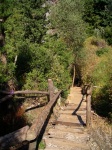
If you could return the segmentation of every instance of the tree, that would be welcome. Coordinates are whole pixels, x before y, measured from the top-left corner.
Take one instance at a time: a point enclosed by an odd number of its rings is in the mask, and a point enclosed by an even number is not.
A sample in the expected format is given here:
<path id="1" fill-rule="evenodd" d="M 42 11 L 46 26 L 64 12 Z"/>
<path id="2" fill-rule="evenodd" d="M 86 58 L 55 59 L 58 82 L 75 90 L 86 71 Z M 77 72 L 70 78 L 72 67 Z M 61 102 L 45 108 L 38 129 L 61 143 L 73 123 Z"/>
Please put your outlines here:
<path id="1" fill-rule="evenodd" d="M 5 71 L 6 76 L 10 77 L 9 78 L 8 80 L 14 78 L 12 79 L 17 78 L 18 82 L 19 81 L 23 78 L 25 73 L 31 71 L 30 68 L 31 70 L 31 54 L 32 48 L 30 47 L 30 43 L 37 43 L 37 48 L 42 41 L 43 35 L 44 35 L 46 31 L 45 26 L 45 17 L 46 7 L 42 7 L 42 5 L 44 2 L 43 0 L 37 1 L 33 1 L 23 0 L 19 1 L 11 0 L 13 1 L 4 0 L 2 3 L 1 11 L 2 10 L 3 10 L 2 15 L 4 17 L 2 17 L 4 21 L 2 25 L 2 32 L 3 30 L 5 39 L 5 43 L 2 49 L 1 55 L 5 54 L 6 59 L 8 63 L 6 64 Z M 23 65 L 23 60 L 25 65 L 24 67 Z M 4 15 L 3 13 L 4 11 Z"/>
<path id="2" fill-rule="evenodd" d="M 10 81 L 11 80 L 15 80 L 17 83 L 19 89 L 23 88 L 26 89 L 42 89 L 40 90 L 46 89 L 47 85 L 47 84 L 46 80 L 49 78 L 53 78 L 55 83 L 58 87 L 62 89 L 63 88 L 65 92 L 69 86 L 71 80 L 70 73 L 71 69 L 70 68 L 70 64 L 72 63 L 73 57 L 72 52 L 68 50 L 67 46 L 65 46 L 65 44 L 62 39 L 61 39 L 55 35 L 51 36 L 46 35 L 47 27 L 46 13 L 48 9 L 46 4 L 45 6 L 44 2 L 46 1 L 42 0 L 38 1 L 38 0 L 34 1 L 30 0 L 21 0 L 19 1 L 13 0 L 13 4 L 12 2 L 9 10 L 11 9 L 10 15 L 8 17 L 3 24 L 5 36 L 5 45 L 3 46 L 1 55 L 4 53 L 6 57 L 7 62 L 5 66 L 1 66 L 3 71 L 1 72 L 6 74 L 6 82 Z M 65 78 L 68 78 L 67 82 L 65 84 Z M 1 74 L 2 78 L 3 74 Z"/>
<path id="3" fill-rule="evenodd" d="M 67 44 L 76 50 L 81 46 L 83 41 L 85 37 L 85 24 L 82 19 L 83 11 L 84 7 L 83 6 L 83 1 L 79 0 L 64 0 L 59 0 L 53 7 L 51 11 L 51 14 L 52 24 L 54 28 L 58 29 L 59 34 L 63 37 Z"/>
<path id="4" fill-rule="evenodd" d="M 46 34 L 45 41 L 37 50 L 34 48 L 38 45 L 34 44 L 31 46 L 33 49 L 32 53 L 33 57 L 32 64 L 32 71 L 26 74 L 26 81 L 24 85 L 24 88 L 27 89 L 33 89 L 37 88 L 43 90 L 43 89 L 47 89 L 48 86 L 46 80 L 51 77 L 56 87 L 63 90 L 63 95 L 64 97 L 67 93 L 67 91 L 71 83 L 71 65 L 73 62 L 73 53 L 67 47 L 65 43 L 61 38 L 54 36 L 47 36 Z M 33 82 L 34 81 L 36 82 Z"/>
<path id="5" fill-rule="evenodd" d="M 4 25 L 8 18 L 11 16 L 12 12 L 13 4 L 14 0 L 8 1 L 10 0 L 3 0 L 1 1 L 0 2 L 0 69 L 1 67 L 0 72 L 0 81 L 1 83 L 6 82 L 9 78 L 7 73 L 8 73 L 7 55 L 4 47 L 5 45 L 5 38 L 6 36 L 5 29 Z"/>
<path id="6" fill-rule="evenodd" d="M 111 33 L 112 29 L 112 15 L 111 11 L 112 3 L 110 0 L 85 0 L 85 5 L 84 14 L 84 18 L 83 16 L 84 21 L 88 23 L 89 24 L 88 31 L 88 32 L 91 36 L 94 32 L 97 36 L 102 36 L 100 37 L 107 39 L 105 40 L 109 42 L 109 44 L 112 44 L 111 40 L 112 32 Z"/>

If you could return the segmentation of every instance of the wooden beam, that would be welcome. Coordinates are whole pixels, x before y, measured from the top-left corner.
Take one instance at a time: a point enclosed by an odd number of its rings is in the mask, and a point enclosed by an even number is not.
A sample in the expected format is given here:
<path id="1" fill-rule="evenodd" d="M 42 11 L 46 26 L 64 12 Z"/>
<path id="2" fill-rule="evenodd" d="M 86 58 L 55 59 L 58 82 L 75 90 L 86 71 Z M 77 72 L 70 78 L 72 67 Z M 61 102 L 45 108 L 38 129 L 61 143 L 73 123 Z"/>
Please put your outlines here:
<path id="1" fill-rule="evenodd" d="M 18 91 L 12 92 L 14 91 L 9 92 L 5 91 L 0 91 L 0 93 L 8 94 L 10 94 L 4 97 L 5 98 L 0 99 L 0 103 L 2 103 L 7 100 L 13 97 L 13 95 L 20 94 L 36 94 L 49 95 L 49 93 L 44 91 L 30 91 L 26 90 L 28 91 Z"/>
<path id="2" fill-rule="evenodd" d="M 10 95 L 11 94 L 11 90 L 10 92 L 8 91 L 0 90 L 0 93 Z"/>
<path id="3" fill-rule="evenodd" d="M 8 134 L 2 137 L 0 137 L 0 149 L 3 150 L 9 149 L 9 147 L 19 145 L 17 144 L 22 144 L 25 140 L 26 142 L 26 134 L 29 128 L 29 126 L 26 126 L 14 132 Z"/>
<path id="4" fill-rule="evenodd" d="M 22 94 L 43 94 L 48 95 L 49 93 L 45 91 L 43 91 L 31 90 L 17 91 L 13 91 L 7 92 L 9 91 L 4 91 L 0 90 L 0 93 L 11 95 Z"/>
<path id="5" fill-rule="evenodd" d="M 46 106 L 45 108 L 40 114 L 36 120 L 35 120 L 30 128 L 27 133 L 27 138 L 25 138 L 29 141 L 35 140 L 39 135 L 42 128 L 46 120 L 50 113 L 52 108 L 56 102 L 61 92 L 60 90 L 53 98 L 51 102 L 50 100 L 49 102 Z"/>
<path id="6" fill-rule="evenodd" d="M 48 95 L 49 93 L 45 91 L 38 91 L 34 90 L 36 91 L 30 90 L 26 90 L 24 91 L 16 91 L 15 90 L 14 95 L 19 94 L 43 94 Z"/>
<path id="7" fill-rule="evenodd" d="M 12 95 L 8 95 L 4 97 L 5 98 L 0 99 L 0 104 L 9 99 L 13 97 Z"/>

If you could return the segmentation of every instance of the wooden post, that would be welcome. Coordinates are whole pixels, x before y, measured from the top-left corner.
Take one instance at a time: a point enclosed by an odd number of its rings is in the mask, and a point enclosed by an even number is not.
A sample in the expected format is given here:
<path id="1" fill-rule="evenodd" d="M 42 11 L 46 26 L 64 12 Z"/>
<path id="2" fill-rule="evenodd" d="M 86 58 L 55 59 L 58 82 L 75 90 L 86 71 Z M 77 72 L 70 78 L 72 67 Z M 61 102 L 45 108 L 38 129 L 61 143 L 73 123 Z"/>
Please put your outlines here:
<path id="1" fill-rule="evenodd" d="M 72 87 L 74 86 L 75 76 L 75 63 L 74 66 L 74 71 L 73 76 Z"/>
<path id="2" fill-rule="evenodd" d="M 34 141 L 29 143 L 29 145 L 28 150 L 36 150 L 37 142 L 37 140 Z"/>
<path id="3" fill-rule="evenodd" d="M 86 111 L 86 126 L 89 127 L 91 126 L 91 95 L 87 95 L 87 97 L 85 98 L 87 98 Z"/>
<path id="4" fill-rule="evenodd" d="M 48 85 L 49 97 L 50 102 L 53 98 L 54 96 L 54 88 L 53 81 L 50 79 L 48 79 Z"/>
<path id="5" fill-rule="evenodd" d="M 91 125 L 91 101 L 92 87 L 90 86 L 88 86 L 86 96 L 86 102 L 87 100 L 86 107 L 86 125 L 88 129 Z"/>

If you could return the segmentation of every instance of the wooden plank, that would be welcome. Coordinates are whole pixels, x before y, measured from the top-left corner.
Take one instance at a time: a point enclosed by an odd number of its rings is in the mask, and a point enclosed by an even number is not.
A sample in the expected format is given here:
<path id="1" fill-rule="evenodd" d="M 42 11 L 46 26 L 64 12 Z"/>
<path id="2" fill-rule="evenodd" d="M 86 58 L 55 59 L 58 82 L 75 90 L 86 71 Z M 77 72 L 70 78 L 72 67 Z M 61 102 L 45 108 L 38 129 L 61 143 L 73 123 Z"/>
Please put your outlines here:
<path id="1" fill-rule="evenodd" d="M 77 143 L 72 142 L 74 141 L 70 141 L 62 139 L 50 138 L 46 138 L 48 139 L 45 139 L 46 144 L 46 148 L 58 149 L 63 150 L 89 150 L 89 146 L 88 148 L 87 144 Z"/>
<path id="2" fill-rule="evenodd" d="M 29 126 L 26 126 L 18 130 L 8 134 L 2 137 L 0 137 L 0 149 L 4 150 L 9 149 L 9 147 L 17 145 L 25 141 L 26 141 L 26 134 L 29 128 Z"/>
<path id="3" fill-rule="evenodd" d="M 72 132 L 72 130 L 70 131 L 64 131 L 60 129 L 61 130 L 55 129 L 50 129 L 48 132 L 48 133 L 47 137 L 50 138 L 54 138 L 65 139 L 69 141 L 72 141 L 76 143 L 82 142 L 80 143 L 86 143 L 89 137 L 87 133 L 81 132 Z"/>
<path id="4" fill-rule="evenodd" d="M 60 110 L 59 113 L 62 114 L 68 114 L 75 115 L 75 110 Z M 86 110 L 82 111 L 80 111 L 80 108 L 77 112 L 76 110 L 76 114 L 84 114 L 82 115 L 86 114 Z"/>
<path id="5" fill-rule="evenodd" d="M 67 126 L 70 126 L 79 127 L 79 128 L 83 126 L 82 124 L 78 123 L 65 122 L 61 121 L 56 121 L 55 124 L 59 124 Z"/>
<path id="6" fill-rule="evenodd" d="M 45 91 L 39 91 L 33 90 L 35 91 L 30 90 L 26 90 L 24 91 L 16 91 L 15 90 L 14 95 L 17 94 L 43 94 L 48 95 L 49 93 Z"/>
<path id="7" fill-rule="evenodd" d="M 86 133 L 84 131 L 84 127 L 82 126 L 79 128 L 78 128 L 74 126 L 67 126 L 59 124 L 55 125 L 55 126 L 56 127 L 52 128 L 57 130 L 58 128 L 58 130 L 71 132 L 72 131 L 74 133 Z"/>
<path id="8" fill-rule="evenodd" d="M 85 121 L 86 121 L 86 115 L 81 116 L 77 115 L 63 114 L 61 114 L 58 119 L 57 121 L 69 122 L 74 123 L 80 123 L 81 121 L 81 123 Z"/>
<path id="9" fill-rule="evenodd" d="M 75 109 L 71 107 L 70 109 L 70 107 L 67 107 L 63 109 L 66 110 L 76 111 L 76 107 Z M 85 108 L 79 108 L 80 111 L 85 111 L 87 109 Z M 77 109 L 77 111 L 78 111 L 78 110 Z"/>

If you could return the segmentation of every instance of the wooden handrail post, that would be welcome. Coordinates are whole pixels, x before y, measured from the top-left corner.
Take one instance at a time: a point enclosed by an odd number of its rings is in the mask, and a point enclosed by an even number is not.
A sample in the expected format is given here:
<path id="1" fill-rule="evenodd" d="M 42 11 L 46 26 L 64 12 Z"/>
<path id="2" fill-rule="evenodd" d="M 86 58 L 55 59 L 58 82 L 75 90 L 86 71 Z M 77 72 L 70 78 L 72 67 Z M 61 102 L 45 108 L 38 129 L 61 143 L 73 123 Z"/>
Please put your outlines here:
<path id="1" fill-rule="evenodd" d="M 86 96 L 86 102 L 87 100 L 86 107 L 86 124 L 87 128 L 90 128 L 91 124 L 91 99 L 92 91 L 92 87 L 90 86 L 88 86 Z"/>
<path id="2" fill-rule="evenodd" d="M 54 96 L 54 88 L 53 81 L 50 79 L 48 79 L 48 85 L 49 97 L 50 102 L 53 98 Z"/>

